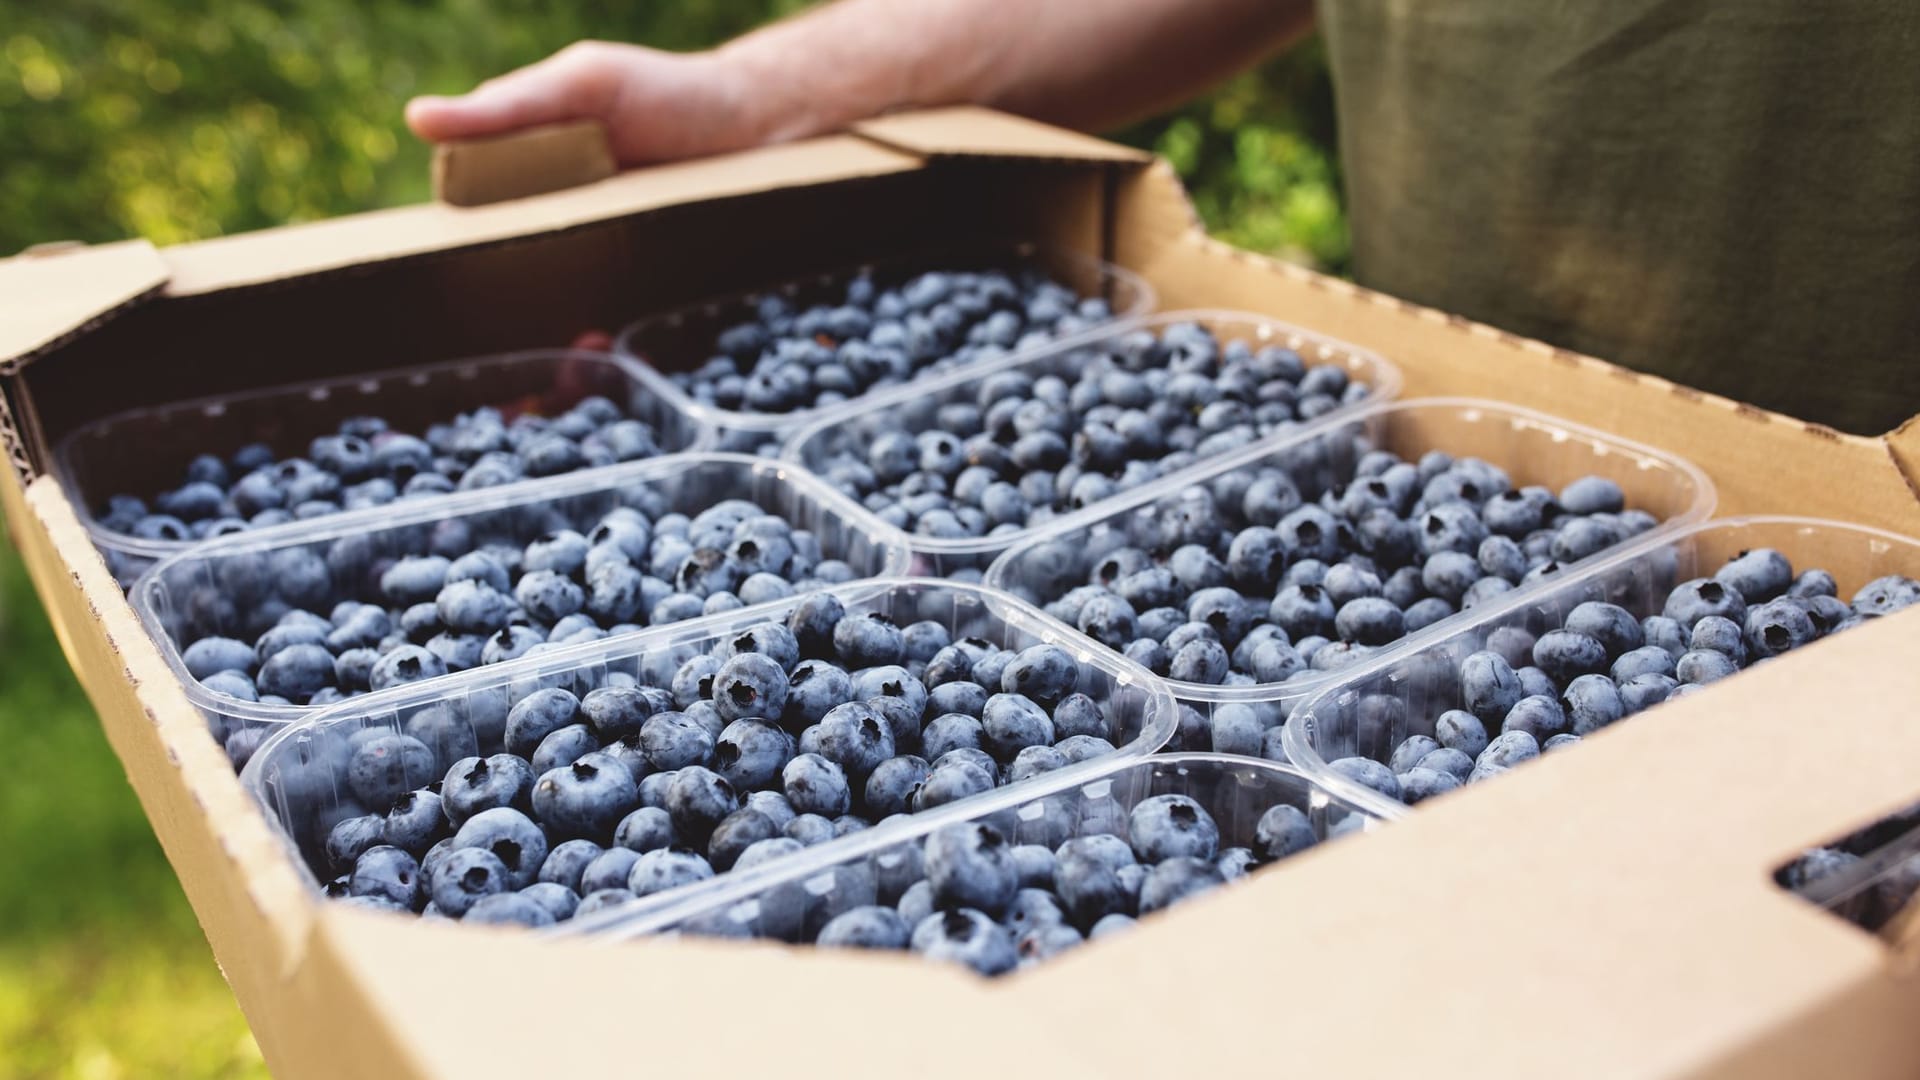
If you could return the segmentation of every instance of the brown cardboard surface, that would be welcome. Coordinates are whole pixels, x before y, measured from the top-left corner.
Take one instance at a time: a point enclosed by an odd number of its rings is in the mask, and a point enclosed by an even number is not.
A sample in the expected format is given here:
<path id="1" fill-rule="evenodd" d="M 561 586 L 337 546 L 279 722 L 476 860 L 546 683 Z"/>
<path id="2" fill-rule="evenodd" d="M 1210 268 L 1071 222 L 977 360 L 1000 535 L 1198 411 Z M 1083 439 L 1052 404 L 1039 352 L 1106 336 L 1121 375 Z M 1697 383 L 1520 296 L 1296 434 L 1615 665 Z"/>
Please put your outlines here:
<path id="1" fill-rule="evenodd" d="M 168 279 L 167 265 L 152 245 L 142 241 L 130 241 L 91 248 L 65 249 L 0 259 L 0 375 L 8 374 L 27 359 L 159 288 Z"/>
<path id="2" fill-rule="evenodd" d="M 605 179 L 617 171 L 603 124 L 583 119 L 485 139 L 460 140 L 436 145 L 432 168 L 434 192 L 440 201 L 457 206 L 475 206 L 544 193 Z"/>
<path id="3" fill-rule="evenodd" d="M 1470 1072 L 1482 1076 L 1899 1076 L 1920 1074 L 1920 981 L 1895 975 L 1881 943 L 1774 888 L 1768 874 L 1798 849 L 1920 797 L 1920 731 L 1896 705 L 1920 696 L 1920 613 L 1890 619 L 1787 657 L 1363 839 L 1335 845 L 1170 914 L 1138 932 L 996 983 L 902 959 L 716 942 L 552 942 L 528 934 L 424 925 L 316 905 L 127 607 L 54 482 L 0 480 L 0 498 L 38 588 L 273 1067 L 280 1076 L 456 1077 L 625 1071 L 637 1058 L 662 1071 L 973 1075 L 986 1068 L 1056 1076 L 1179 1076 L 1281 1069 L 1319 1076 Z M 84 418 L 108 377 L 128 396 L 159 392 L 138 361 L 193 359 L 166 374 L 221 389 L 521 344 L 615 310 L 622 288 L 665 299 L 752 276 L 995 230 L 1110 254 L 1161 289 L 1163 306 L 1249 307 L 1377 349 L 1404 369 L 1408 394 L 1467 394 L 1515 401 L 1682 453 L 1709 471 L 1725 511 L 1820 513 L 1920 533 L 1920 508 L 1906 480 L 1920 437 L 1860 440 L 1751 410 L 1226 248 L 1201 236 L 1169 170 L 1065 152 L 1078 141 L 1018 122 L 945 113 L 884 119 L 846 136 L 647 172 L 477 210 L 420 207 L 169 250 L 169 294 L 78 336 L 15 383 L 55 433 Z M 748 1032 L 721 1005 L 766 986 L 780 1006 L 754 1011 Z M 78 323 L 112 298 L 76 278 Z M 964 1034 L 930 1051 L 929 1031 Z M 20 340 L 66 332 L 49 322 Z"/>
<path id="4" fill-rule="evenodd" d="M 1116 258 L 1147 276 L 1159 291 L 1162 307 L 1227 306 L 1259 311 L 1373 348 L 1402 367 L 1406 380 L 1403 397 L 1470 394 L 1526 405 L 1679 453 L 1708 471 L 1720 492 L 1720 515 L 1773 512 L 1844 518 L 1920 535 L 1920 504 L 1896 461 L 1920 455 L 1920 436 L 1909 429 L 1892 441 L 1845 434 L 1720 398 L 1375 292 L 1280 261 L 1239 251 L 1186 227 L 1188 209 L 1170 170 L 1157 166 L 1133 176 L 1123 187 L 1121 214 L 1131 226 L 1121 234 Z"/>
<path id="5" fill-rule="evenodd" d="M 1143 164 L 1151 160 L 1150 154 L 1078 133 L 1061 129 L 1007 114 L 968 105 L 882 116 L 852 125 L 854 132 L 875 141 L 923 156 L 1031 157 L 1088 162 Z"/>
<path id="6" fill-rule="evenodd" d="M 428 203 L 169 248 L 166 256 L 174 272 L 168 295 L 187 296 L 419 255 L 569 229 L 695 199 L 716 199 L 803 185 L 917 169 L 918 159 L 851 136 L 835 136 L 625 173 L 595 184 L 469 209 Z"/>

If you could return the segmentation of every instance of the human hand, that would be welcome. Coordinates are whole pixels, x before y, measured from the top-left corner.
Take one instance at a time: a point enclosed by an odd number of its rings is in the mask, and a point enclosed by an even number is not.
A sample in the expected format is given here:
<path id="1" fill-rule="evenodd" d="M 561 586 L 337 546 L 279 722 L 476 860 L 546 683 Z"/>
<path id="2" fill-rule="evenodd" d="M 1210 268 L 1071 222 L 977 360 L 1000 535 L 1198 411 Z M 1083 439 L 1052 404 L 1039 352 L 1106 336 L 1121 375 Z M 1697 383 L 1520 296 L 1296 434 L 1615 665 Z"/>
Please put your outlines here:
<path id="1" fill-rule="evenodd" d="M 434 142 L 502 134 L 540 125 L 578 119 L 596 119 L 605 126 L 615 159 L 624 166 L 697 157 L 764 143 L 774 132 L 778 122 L 767 114 L 773 101 L 756 101 L 744 72 L 715 53 L 678 54 L 632 45 L 583 40 L 546 59 L 484 83 L 463 96 L 423 96 L 408 102 L 406 120 L 418 137 Z"/>

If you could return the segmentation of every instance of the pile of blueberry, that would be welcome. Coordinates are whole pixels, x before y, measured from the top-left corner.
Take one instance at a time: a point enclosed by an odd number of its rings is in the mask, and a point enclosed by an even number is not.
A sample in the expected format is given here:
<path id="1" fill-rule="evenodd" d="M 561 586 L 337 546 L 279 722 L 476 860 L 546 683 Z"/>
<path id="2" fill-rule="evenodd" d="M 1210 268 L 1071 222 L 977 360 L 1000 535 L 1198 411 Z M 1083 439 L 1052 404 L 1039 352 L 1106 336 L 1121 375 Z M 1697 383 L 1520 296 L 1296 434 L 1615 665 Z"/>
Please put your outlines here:
<path id="1" fill-rule="evenodd" d="M 1626 508 L 1620 486 L 1600 477 L 1583 477 L 1556 493 L 1541 487 L 1515 488 L 1504 471 L 1483 461 L 1430 451 L 1415 464 L 1376 449 L 1364 454 L 1346 483 L 1330 483 L 1317 466 L 1248 468 L 1187 489 L 1176 497 L 1035 548 L 1014 560 L 1009 583 L 1035 593 L 1048 612 L 1164 676 L 1183 682 L 1228 686 L 1279 683 L 1340 669 L 1403 637 L 1655 526 L 1652 514 Z M 1259 755 L 1262 724 L 1229 725 L 1247 729 L 1213 736 L 1216 751 Z"/>
<path id="2" fill-rule="evenodd" d="M 725 328 L 714 341 L 715 355 L 698 369 L 668 376 L 697 402 L 725 410 L 763 414 L 779 414 L 834 405 L 872 391 L 1079 332 L 1113 318 L 1108 304 L 1100 298 L 1083 299 L 1037 270 L 975 272 L 931 271 L 914 276 L 893 287 L 883 287 L 865 273 L 848 283 L 842 304 L 817 304 L 798 310 L 782 295 L 766 295 L 757 301 L 753 318 Z"/>
<path id="3" fill-rule="evenodd" d="M 365 693 L 663 624 L 785 598 L 805 589 L 852 580 L 855 572 L 843 561 L 825 558 L 815 535 L 745 499 L 721 502 L 694 517 L 620 505 L 578 531 L 564 527 L 539 532 L 523 545 L 500 539 L 476 544 L 474 523 L 460 518 L 442 520 L 402 551 L 388 551 L 379 534 L 352 534 L 329 544 L 232 553 L 210 563 L 186 599 L 182 660 L 190 675 L 217 695 L 278 705 L 325 705 Z M 216 733 L 241 765 L 267 734 L 257 728 Z M 248 641 L 227 635 L 248 630 Z M 646 502 L 644 489 L 628 496 Z"/>
<path id="4" fill-rule="evenodd" d="M 381 418 L 363 416 L 343 420 L 336 433 L 312 439 L 307 456 L 278 459 L 271 448 L 260 442 L 243 447 L 226 459 L 206 453 L 189 462 L 182 485 L 145 501 L 132 495 L 113 495 L 97 518 L 110 531 L 161 542 L 197 540 L 414 498 L 475 489 L 652 457 L 662 452 L 657 432 L 605 397 L 591 396 L 554 418 L 522 413 L 509 420 L 498 409 L 482 408 L 429 428 L 423 437 L 391 430 Z"/>
<path id="5" fill-rule="evenodd" d="M 294 762 L 277 762 L 270 785 L 288 807 L 291 830 L 319 846 L 314 862 L 333 893 L 373 905 L 479 920 L 543 924 L 746 867 L 858 830 L 890 816 L 926 810 L 1114 751 L 1126 735 L 1104 705 L 1077 690 L 1081 670 L 1069 653 L 1045 643 L 1014 651 L 977 638 L 952 639 L 942 622 L 895 623 L 878 611 L 848 612 L 833 592 L 800 599 L 785 622 L 761 622 L 721 638 L 656 685 L 617 671 L 583 694 L 578 686 L 525 685 L 511 705 L 477 695 L 421 709 L 396 730 L 380 727 L 358 732 L 302 772 Z M 301 792 L 351 795 L 310 806 Z"/>
<path id="6" fill-rule="evenodd" d="M 899 414 L 869 418 L 818 466 L 827 479 L 897 527 L 937 539 L 1007 535 L 1134 488 L 1217 454 L 1225 453 L 1367 397 L 1369 388 L 1335 365 L 1308 367 L 1298 352 L 1278 346 L 1255 347 L 1243 340 L 1220 341 L 1201 323 L 1175 323 L 1158 332 L 1139 330 L 1072 352 L 1068 374 L 997 373 L 938 407 L 930 430 L 912 430 Z"/>
<path id="7" fill-rule="evenodd" d="M 1591 600 L 1574 607 L 1557 626 L 1537 636 L 1520 626 L 1504 626 L 1489 632 L 1484 649 L 1466 656 L 1457 667 L 1459 707 L 1440 714 L 1429 733 L 1410 734 L 1386 752 L 1377 743 L 1409 728 L 1405 700 L 1395 695 L 1369 695 L 1356 702 L 1354 721 L 1364 754 L 1332 760 L 1328 767 L 1393 799 L 1411 804 L 1497 775 L 1538 755 L 1578 743 L 1584 736 L 1675 697 L 1685 696 L 1753 664 L 1920 602 L 1920 582 L 1896 575 L 1865 584 L 1848 603 L 1838 598 L 1834 577 L 1817 568 L 1797 575 L 1783 554 L 1764 547 L 1736 555 L 1712 576 L 1687 581 L 1670 590 L 1660 613 L 1643 619 L 1614 604 Z"/>
<path id="8" fill-rule="evenodd" d="M 828 946 L 904 950 L 994 976 L 1037 963 L 1096 938 L 1127 931 L 1141 917 L 1160 911 L 1315 845 L 1320 838 L 1306 814 L 1290 804 L 1272 805 L 1259 818 L 1248 847 L 1224 847 L 1221 827 L 1204 805 L 1183 793 L 1147 797 L 1128 812 L 1118 803 L 1098 804 L 1101 811 L 1040 843 L 1025 843 L 988 821 L 949 824 L 925 838 L 832 869 L 832 888 L 775 886 L 757 896 L 747 921 L 725 911 L 691 920 L 681 928 L 689 933 L 770 938 Z M 1348 815 L 1329 834 L 1335 837 L 1363 825 L 1361 817 Z"/>

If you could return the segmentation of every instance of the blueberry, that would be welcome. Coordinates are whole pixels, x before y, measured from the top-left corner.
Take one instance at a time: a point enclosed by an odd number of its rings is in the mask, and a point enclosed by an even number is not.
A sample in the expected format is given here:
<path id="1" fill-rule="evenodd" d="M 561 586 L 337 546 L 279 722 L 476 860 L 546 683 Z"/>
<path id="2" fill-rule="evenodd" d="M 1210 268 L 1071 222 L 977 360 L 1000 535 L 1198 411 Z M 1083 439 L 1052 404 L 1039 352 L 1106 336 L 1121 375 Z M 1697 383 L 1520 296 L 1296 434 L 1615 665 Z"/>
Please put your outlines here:
<path id="1" fill-rule="evenodd" d="M 1649 674 L 1672 675 L 1676 661 L 1665 649 L 1657 646 L 1644 646 L 1621 655 L 1612 665 L 1607 673 L 1615 683 L 1624 683 L 1640 675 Z"/>
<path id="2" fill-rule="evenodd" d="M 962 964 L 983 975 L 997 975 L 1013 969 L 1019 962 L 1011 937 L 988 916 L 977 910 L 960 909 L 931 914 L 916 927 L 910 939 L 913 950 L 932 960 Z"/>
<path id="3" fill-rule="evenodd" d="M 1764 603 L 1750 610 L 1747 619 L 1747 641 L 1755 655 L 1762 658 L 1774 656 L 1809 643 L 1818 636 L 1818 631 L 1803 601 L 1795 599 L 1776 599 Z"/>
<path id="4" fill-rule="evenodd" d="M 1606 675 L 1588 674 L 1573 679 L 1568 685 L 1563 696 L 1563 703 L 1572 734 L 1588 735 L 1619 720 L 1625 715 L 1625 708 L 1614 680 Z"/>
<path id="5" fill-rule="evenodd" d="M 369 848 L 356 860 L 348 880 L 348 892 L 353 897 L 378 897 L 411 911 L 421 905 L 422 883 L 418 864 L 412 855 L 397 847 L 382 845 Z"/>
<path id="6" fill-rule="evenodd" d="M 384 842 L 417 856 L 422 855 L 448 830 L 448 820 L 443 812 L 441 796 L 433 790 L 421 789 L 403 795 L 393 803 L 386 816 L 382 832 Z"/>
<path id="7" fill-rule="evenodd" d="M 553 769 L 541 775 L 532 792 L 532 805 L 542 824 L 553 835 L 567 838 L 608 839 L 615 825 L 639 805 L 638 787 L 630 771 L 616 760 L 600 753 L 590 753 L 566 766 Z"/>
<path id="8" fill-rule="evenodd" d="M 394 733 L 379 733 L 362 741 L 354 748 L 347 765 L 348 786 L 363 805 L 383 811 L 394 805 L 403 795 L 425 786 L 434 779 L 434 761 L 432 751 L 413 737 Z"/>
<path id="9" fill-rule="evenodd" d="M 1585 634 L 1566 630 L 1555 630 L 1540 636 L 1533 649 L 1533 658 L 1536 665 L 1555 681 L 1563 683 L 1568 682 L 1580 675 L 1605 671 L 1607 667 L 1608 651 L 1601 642 Z"/>
<path id="10" fill-rule="evenodd" d="M 898 664 L 904 655 L 904 639 L 899 627 L 880 613 L 870 612 L 841 618 L 833 629 L 832 638 L 834 650 L 842 661 L 854 667 L 865 667 Z"/>
<path id="11" fill-rule="evenodd" d="M 1737 673 L 1740 669 L 1737 663 L 1722 652 L 1710 650 L 1685 653 L 1675 665 L 1673 675 L 1678 682 L 1684 685 L 1705 685 Z"/>
<path id="12" fill-rule="evenodd" d="M 1558 502 L 1568 513 L 1576 515 L 1616 514 L 1624 510 L 1625 500 L 1624 494 L 1617 483 L 1598 476 L 1587 476 L 1573 481 L 1561 491 Z"/>
<path id="13" fill-rule="evenodd" d="M 1225 879 L 1213 862 L 1196 857 L 1177 856 L 1153 866 L 1147 873 L 1140 890 L 1138 903 L 1140 914 L 1145 914 L 1169 907 L 1225 883 Z"/>
<path id="14" fill-rule="evenodd" d="M 996 787 L 995 771 L 979 761 L 951 755 L 979 751 L 953 751 L 934 762 L 926 778 L 915 793 L 913 808 L 917 813 L 991 791 Z"/>
<path id="15" fill-rule="evenodd" d="M 1643 647 L 1646 643 L 1642 625 L 1632 614 L 1617 605 L 1591 601 L 1577 605 L 1564 620 L 1563 629 L 1574 633 L 1583 634 L 1599 642 L 1610 657 L 1618 657 L 1624 653 Z"/>
<path id="16" fill-rule="evenodd" d="M 1487 767 L 1508 768 L 1538 756 L 1539 752 L 1538 742 L 1530 732 L 1516 730 L 1503 733 L 1491 741 L 1483 752 L 1476 757 L 1476 770 Z"/>
<path id="17" fill-rule="evenodd" d="M 651 767 L 659 772 L 669 772 L 695 765 L 704 765 L 710 761 L 715 739 L 699 721 L 684 713 L 657 713 L 644 722 L 640 730 L 638 745 Z"/>
<path id="18" fill-rule="evenodd" d="M 577 697 L 564 688 L 549 687 L 531 692 L 513 704 L 507 715 L 505 729 L 505 748 L 511 753 L 530 758 L 541 742 L 552 732 L 578 722 L 580 702 Z"/>
<path id="19" fill-rule="evenodd" d="M 372 667 L 367 677 L 371 690 L 381 690 L 422 680 L 440 677 L 448 673 L 447 665 L 442 659 L 426 649 L 415 645 L 404 645 L 386 652 Z"/>
<path id="20" fill-rule="evenodd" d="M 749 718 L 779 719 L 787 699 L 788 677 L 777 661 L 757 653 L 745 653 L 733 657 L 725 662 L 714 677 L 713 701 L 723 718 L 730 720 Z"/>
<path id="21" fill-rule="evenodd" d="M 667 848 L 655 850 L 640 856 L 633 866 L 628 881 L 628 888 L 637 897 L 645 897 L 709 879 L 714 876 L 714 868 L 698 853 L 684 849 Z"/>
<path id="22" fill-rule="evenodd" d="M 1359 597 L 1340 608 L 1335 618 L 1335 628 L 1342 640 L 1371 646 L 1389 644 L 1405 634 L 1404 613 L 1389 601 L 1379 597 Z"/>
<path id="23" fill-rule="evenodd" d="M 1701 578 L 1682 583 L 1669 593 L 1662 615 L 1675 621 L 1688 631 L 1703 618 L 1712 615 L 1722 616 L 1738 624 L 1744 624 L 1747 606 L 1740 592 L 1714 579 Z"/>
<path id="24" fill-rule="evenodd" d="M 242 642 L 229 638 L 214 636 L 193 641 L 183 652 L 182 659 L 193 678 L 203 680 L 218 672 L 229 671 L 250 674 L 255 670 L 257 660 L 254 650 Z"/>
<path id="25" fill-rule="evenodd" d="M 743 807 L 726 816 L 715 828 L 708 843 L 708 859 L 715 871 L 724 872 L 733 868 L 741 856 L 755 844 L 781 838 L 781 828 L 770 818 L 756 810 Z"/>
<path id="26" fill-rule="evenodd" d="M 1619 686 L 1623 705 L 1629 714 L 1634 713 L 1664 702 L 1679 684 L 1672 676 L 1658 673 L 1646 673 L 1635 677 Z"/>
<path id="27" fill-rule="evenodd" d="M 474 815 L 495 807 L 528 807 L 534 776 L 525 760 L 510 754 L 497 754 L 483 760 L 474 756 L 455 762 L 446 775 L 441 787 L 442 810 L 456 828 Z"/>
<path id="28" fill-rule="evenodd" d="M 457 918 L 463 916 L 482 899 L 509 891 L 509 871 L 497 856 L 483 848 L 464 848 L 451 851 L 433 867 L 427 882 L 428 894 L 434 907 L 447 916 Z"/>
<path id="29" fill-rule="evenodd" d="M 1024 649 L 1008 663 L 1002 673 L 1000 687 L 1005 693 L 1019 694 L 1044 707 L 1053 707 L 1073 692 L 1078 680 L 1079 668 L 1073 656 L 1058 646 L 1042 644 Z"/>
<path id="30" fill-rule="evenodd" d="M 563 842 L 551 848 L 539 871 L 537 884 L 556 884 L 571 893 L 581 893 L 582 873 L 605 851 L 599 845 L 587 840 L 576 839 Z"/>
<path id="31" fill-rule="evenodd" d="M 384 819 L 376 815 L 361 815 L 341 819 L 328 831 L 323 845 L 328 864 L 335 870 L 344 871 L 350 870 L 365 852 L 384 844 Z"/>
<path id="32" fill-rule="evenodd" d="M 457 851 L 463 849 L 482 849 L 496 857 L 506 876 L 507 887 L 516 890 L 534 882 L 548 854 L 547 834 L 523 813 L 510 807 L 499 807 L 482 811 L 465 820 L 454 834 L 452 847 Z"/>
<path id="33" fill-rule="evenodd" d="M 923 758 L 910 755 L 901 755 L 887 759 L 879 764 L 869 776 L 864 787 L 864 804 L 868 813 L 877 817 L 912 811 L 914 797 L 930 773 L 930 766 Z"/>
<path id="34" fill-rule="evenodd" d="M 1761 548 L 1743 552 L 1730 561 L 1714 574 L 1714 580 L 1740 593 L 1744 601 L 1751 606 L 1761 604 L 1781 596 L 1795 583 L 1791 565 L 1784 555 L 1772 549 Z"/>
<path id="35" fill-rule="evenodd" d="M 1463 702 L 1468 713 L 1486 723 L 1501 721 L 1523 694 L 1518 676 L 1505 658 L 1492 651 L 1483 651 L 1469 655 L 1460 664 L 1460 682 Z M 1444 727 L 1440 737 L 1443 745 L 1455 745 L 1447 741 Z"/>
<path id="36" fill-rule="evenodd" d="M 851 782 L 862 783 L 880 762 L 895 755 L 895 747 L 890 726 L 874 709 L 862 703 L 847 703 L 834 708 L 819 722 L 801 734 L 798 747 L 801 753 L 816 753 L 841 766 Z"/>
<path id="37" fill-rule="evenodd" d="M 896 910 L 885 906 L 865 905 L 839 914 L 822 928 L 815 940 L 816 944 L 826 947 L 844 947 L 874 949 L 905 949 L 909 943 L 910 931 L 906 922 Z"/>
<path id="38" fill-rule="evenodd" d="M 1331 771 L 1393 799 L 1399 799 L 1401 795 L 1397 779 L 1391 770 L 1381 763 L 1362 757 L 1343 757 L 1328 763 L 1328 767 Z"/>
<path id="39" fill-rule="evenodd" d="M 1001 693 L 988 698 L 981 721 L 985 748 L 1001 761 L 1009 761 L 1024 748 L 1037 745 L 1050 745 L 1055 739 L 1055 730 L 1051 719 L 1044 708 L 1021 693 Z"/>
<path id="40" fill-rule="evenodd" d="M 1140 861 L 1154 863 L 1181 856 L 1211 861 L 1216 857 L 1220 838 L 1219 827 L 1199 803 L 1184 795 L 1161 795 L 1149 798 L 1136 805 L 1129 815 L 1129 830 L 1133 850 Z"/>
<path id="41" fill-rule="evenodd" d="M 672 819 L 676 835 L 691 843 L 704 843 L 721 820 L 739 808 L 739 794 L 723 777 L 701 766 L 689 766 L 676 772 L 666 795 L 666 808 Z"/>
<path id="42" fill-rule="evenodd" d="M 975 823 L 949 825 L 933 833 L 925 843 L 925 870 L 933 891 L 934 906 L 944 910 L 967 908 L 998 915 L 1010 904 L 1019 887 L 1018 868 L 1005 835 L 990 825 Z"/>
<path id="43" fill-rule="evenodd" d="M 712 753 L 712 767 L 737 790 L 750 791 L 768 786 L 778 778 L 793 752 L 793 739 L 779 728 L 765 721 L 754 719 L 742 719 L 731 722 L 715 741 Z"/>

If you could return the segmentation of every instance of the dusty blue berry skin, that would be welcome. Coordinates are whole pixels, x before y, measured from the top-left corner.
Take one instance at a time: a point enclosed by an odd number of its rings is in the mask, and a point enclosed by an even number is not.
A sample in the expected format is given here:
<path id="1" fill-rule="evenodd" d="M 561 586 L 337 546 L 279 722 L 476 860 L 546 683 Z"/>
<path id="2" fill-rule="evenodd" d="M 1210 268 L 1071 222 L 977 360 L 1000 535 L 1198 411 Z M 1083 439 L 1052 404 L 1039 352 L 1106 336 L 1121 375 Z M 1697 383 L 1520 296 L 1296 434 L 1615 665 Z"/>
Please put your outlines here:
<path id="1" fill-rule="evenodd" d="M 710 864 L 699 854 L 683 849 L 659 849 L 640 856 L 630 871 L 628 887 L 636 897 L 644 897 L 710 879 L 714 872 Z"/>
<path id="2" fill-rule="evenodd" d="M 550 834 L 567 839 L 582 838 L 603 842 L 610 839 L 615 825 L 627 814 L 639 806 L 638 786 L 627 768 L 608 755 L 596 752 L 588 754 L 566 766 L 546 772 L 536 782 L 531 795 L 534 811 Z"/>
<path id="3" fill-rule="evenodd" d="M 1151 797 L 1137 804 L 1129 815 L 1129 833 L 1135 855 L 1143 862 L 1156 863 L 1173 857 L 1189 857 L 1209 861 L 1217 857 L 1220 838 L 1218 825 L 1204 807 L 1188 796 L 1170 794 Z"/>
<path id="4" fill-rule="evenodd" d="M 1212 861 L 1195 857 L 1177 856 L 1158 863 L 1148 871 L 1140 889 L 1138 909 L 1144 915 L 1170 907 L 1224 884 L 1225 879 Z"/>
<path id="5" fill-rule="evenodd" d="M 902 915 L 893 908 L 875 905 L 866 905 L 841 913 L 826 924 L 815 939 L 815 943 L 822 946 L 898 950 L 908 947 L 911 931 Z"/>
<path id="6" fill-rule="evenodd" d="M 1318 842 L 1318 837 L 1310 821 L 1304 812 L 1290 805 L 1280 804 L 1265 810 L 1256 824 L 1252 852 L 1262 862 L 1277 861 L 1302 851 Z"/>
<path id="7" fill-rule="evenodd" d="M 509 872 L 499 858 L 485 848 L 463 848 L 452 851 L 435 865 L 427 884 L 430 901 L 443 914 L 456 918 L 463 916 L 484 897 L 509 892 Z"/>
<path id="8" fill-rule="evenodd" d="M 1013 969 L 1019 961 L 1010 935 L 986 914 L 968 908 L 934 913 L 926 917 L 913 931 L 910 941 L 913 950 L 932 960 L 962 964 L 983 975 L 998 975 Z"/>
<path id="9" fill-rule="evenodd" d="M 925 845 L 925 869 L 936 907 L 947 911 L 970 909 L 995 915 L 1007 909 L 1019 887 L 1019 869 L 1005 835 L 991 825 L 964 823 L 945 827 L 931 835 Z"/>
<path id="10" fill-rule="evenodd" d="M 498 859 L 506 874 L 508 888 L 516 890 L 534 882 L 548 854 L 549 846 L 545 832 L 525 814 L 511 808 L 496 808 L 484 811 L 467 820 L 453 836 L 453 846 L 456 850 L 474 848 L 487 850 Z"/>

